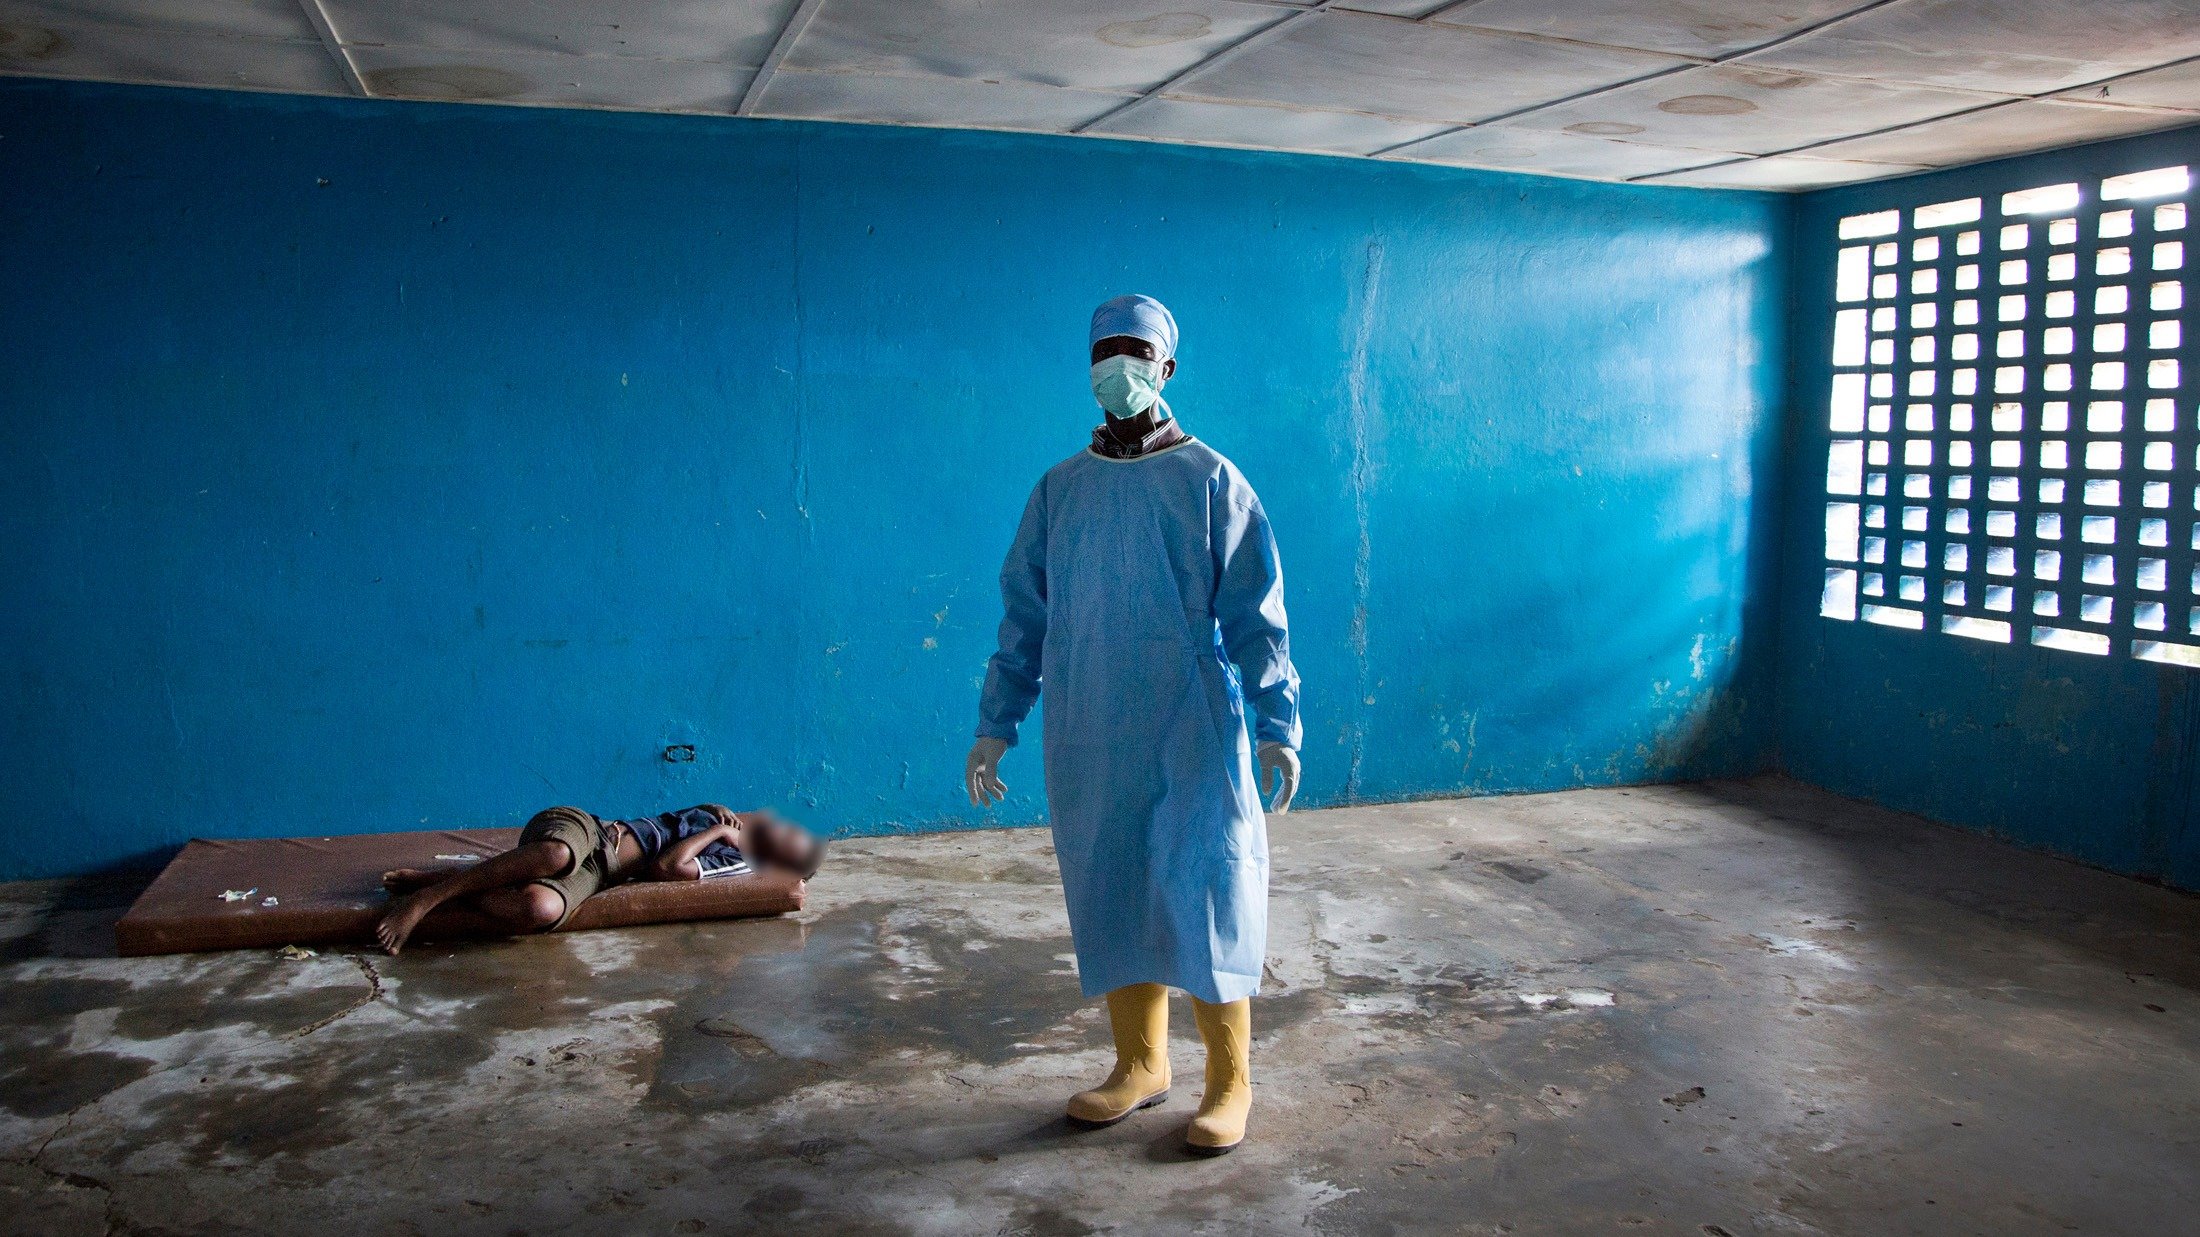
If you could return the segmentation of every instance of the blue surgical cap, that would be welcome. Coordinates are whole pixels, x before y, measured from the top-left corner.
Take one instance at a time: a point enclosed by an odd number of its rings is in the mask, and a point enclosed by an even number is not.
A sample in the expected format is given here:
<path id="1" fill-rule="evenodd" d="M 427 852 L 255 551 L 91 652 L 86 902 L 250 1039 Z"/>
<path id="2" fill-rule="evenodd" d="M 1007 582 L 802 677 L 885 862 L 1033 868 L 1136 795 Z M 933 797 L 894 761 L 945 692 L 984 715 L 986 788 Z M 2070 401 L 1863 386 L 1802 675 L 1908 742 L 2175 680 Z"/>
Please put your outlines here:
<path id="1" fill-rule="evenodd" d="M 1127 336 L 1146 340 L 1154 345 L 1158 360 L 1171 359 L 1175 354 L 1178 338 L 1178 328 L 1168 309 L 1157 300 L 1143 295 L 1132 294 L 1115 297 L 1101 304 L 1093 314 L 1088 345 L 1109 337 Z"/>

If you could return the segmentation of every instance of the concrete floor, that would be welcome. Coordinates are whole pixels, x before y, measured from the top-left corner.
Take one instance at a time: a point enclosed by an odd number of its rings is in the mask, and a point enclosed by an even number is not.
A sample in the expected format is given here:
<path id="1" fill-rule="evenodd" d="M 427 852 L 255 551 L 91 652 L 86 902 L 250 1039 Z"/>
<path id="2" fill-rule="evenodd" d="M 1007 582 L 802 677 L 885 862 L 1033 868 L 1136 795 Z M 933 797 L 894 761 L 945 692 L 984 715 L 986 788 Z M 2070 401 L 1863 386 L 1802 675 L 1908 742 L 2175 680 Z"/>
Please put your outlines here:
<path id="1" fill-rule="evenodd" d="M 1078 995 L 1044 831 L 875 839 L 841 845 L 800 921 L 675 926 L 293 962 L 264 952 L 132 960 L 107 956 L 126 887 L 0 885 L 0 1230 L 52 1233 L 344 1232 L 348 1234 L 1261 1232 L 2164 1233 L 2200 1227 L 2200 901 L 1771 780 L 1296 813 L 1275 824 L 1270 993 L 1257 1002 L 1255 1139 L 1232 1157 L 1193 1161 L 1178 1150 L 1201 1059 L 1179 1004 L 1176 1098 L 1105 1132 L 1074 1132 L 1057 1117 L 1064 1096 L 1106 1072 L 1103 1022 Z"/>

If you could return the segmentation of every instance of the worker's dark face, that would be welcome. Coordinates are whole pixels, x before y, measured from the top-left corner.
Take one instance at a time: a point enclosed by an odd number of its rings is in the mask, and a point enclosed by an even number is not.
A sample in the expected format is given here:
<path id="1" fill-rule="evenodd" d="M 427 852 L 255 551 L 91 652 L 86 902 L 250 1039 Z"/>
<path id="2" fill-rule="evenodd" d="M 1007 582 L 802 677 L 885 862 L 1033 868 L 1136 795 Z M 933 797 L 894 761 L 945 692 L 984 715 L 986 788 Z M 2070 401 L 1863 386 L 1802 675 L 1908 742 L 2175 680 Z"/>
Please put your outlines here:
<path id="1" fill-rule="evenodd" d="M 1139 337 L 1118 335 L 1103 338 L 1092 345 L 1090 363 L 1095 364 L 1108 357 L 1122 355 L 1148 361 L 1157 360 L 1158 350 L 1152 342 Z M 1161 374 L 1164 381 L 1173 378 L 1176 366 L 1174 357 L 1162 362 Z"/>
<path id="2" fill-rule="evenodd" d="M 821 864 L 825 848 L 825 843 L 801 827 L 768 815 L 759 814 L 748 816 L 742 839 L 745 856 L 757 865 L 791 869 L 806 879 L 814 874 Z"/>

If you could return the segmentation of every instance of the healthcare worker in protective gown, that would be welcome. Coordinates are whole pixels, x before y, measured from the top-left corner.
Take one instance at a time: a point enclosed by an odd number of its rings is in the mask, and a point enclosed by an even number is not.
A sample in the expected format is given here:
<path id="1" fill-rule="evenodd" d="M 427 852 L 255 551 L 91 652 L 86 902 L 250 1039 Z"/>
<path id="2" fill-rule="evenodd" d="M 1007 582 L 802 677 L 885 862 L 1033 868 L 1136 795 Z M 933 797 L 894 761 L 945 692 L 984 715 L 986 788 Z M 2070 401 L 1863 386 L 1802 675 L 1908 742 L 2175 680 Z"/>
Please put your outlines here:
<path id="1" fill-rule="evenodd" d="M 1299 779 L 1298 679 L 1290 661 L 1280 562 L 1264 510 L 1247 481 L 1225 457 L 1181 431 L 1159 391 L 1175 371 L 1177 326 L 1165 307 L 1147 296 L 1121 296 L 1099 306 L 1090 328 L 1092 389 L 1106 416 L 1088 448 L 1048 470 L 1030 497 L 1001 575 L 1005 615 L 983 688 L 977 737 L 965 770 L 974 805 L 1002 798 L 999 763 L 1043 688 L 1045 777 L 1052 827 L 1083 989 L 1087 997 L 1105 994 L 1118 1060 L 1106 1082 L 1069 1100 L 1068 1116 L 1082 1124 L 1106 1125 L 1168 1097 L 1167 987 L 1187 991 L 1208 1056 L 1204 1092 L 1185 1139 L 1194 1150 L 1220 1154 L 1243 1141 L 1250 1107 L 1250 1005 L 1264 968 L 1268 855 L 1255 761 L 1274 784 L 1274 811 L 1285 811 Z"/>

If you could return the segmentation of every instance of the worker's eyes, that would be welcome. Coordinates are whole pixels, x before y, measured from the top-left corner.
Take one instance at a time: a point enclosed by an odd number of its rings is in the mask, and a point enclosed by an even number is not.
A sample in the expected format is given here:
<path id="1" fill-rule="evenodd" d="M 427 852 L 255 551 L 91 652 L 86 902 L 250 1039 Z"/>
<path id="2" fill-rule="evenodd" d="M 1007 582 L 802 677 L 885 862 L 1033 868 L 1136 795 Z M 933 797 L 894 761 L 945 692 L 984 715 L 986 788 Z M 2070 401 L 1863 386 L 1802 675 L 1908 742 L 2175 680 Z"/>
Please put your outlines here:
<path id="1" fill-rule="evenodd" d="M 1114 338 L 1103 341 L 1094 347 L 1091 361 L 1096 364 L 1109 357 L 1120 355 L 1148 361 L 1156 360 L 1155 346 L 1149 341 L 1132 338 Z"/>

